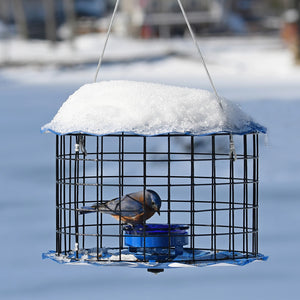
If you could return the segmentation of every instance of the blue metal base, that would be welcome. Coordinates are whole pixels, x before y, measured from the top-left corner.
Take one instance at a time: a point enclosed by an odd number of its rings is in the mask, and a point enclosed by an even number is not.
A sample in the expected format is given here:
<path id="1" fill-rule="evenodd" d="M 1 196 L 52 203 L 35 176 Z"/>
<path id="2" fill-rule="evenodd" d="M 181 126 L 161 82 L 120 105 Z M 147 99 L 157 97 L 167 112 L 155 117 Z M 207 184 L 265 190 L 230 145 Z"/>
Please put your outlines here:
<path id="1" fill-rule="evenodd" d="M 157 256 L 154 252 L 146 254 L 145 258 L 148 262 L 142 262 L 141 259 L 144 259 L 144 254 L 138 250 L 136 253 L 131 252 L 127 249 L 122 250 L 120 255 L 119 251 L 107 248 L 101 250 L 97 260 L 96 249 L 90 249 L 80 250 L 76 252 L 72 251 L 66 254 L 58 254 L 53 251 L 48 251 L 47 253 L 43 253 L 42 258 L 45 259 L 50 259 L 61 264 L 70 264 L 77 265 L 90 264 L 98 266 L 122 266 L 151 269 L 159 269 L 185 267 L 203 267 L 217 265 L 228 265 L 243 266 L 255 261 L 265 261 L 269 258 L 261 254 L 247 256 L 240 252 L 219 251 L 216 255 L 211 251 L 192 250 L 184 248 L 182 255 L 176 255 L 174 248 L 171 253 L 172 257 L 172 261 L 161 260 L 162 256 L 162 251 Z M 165 252 L 166 257 L 169 255 Z"/>
<path id="2" fill-rule="evenodd" d="M 89 264 L 105 266 L 125 266 L 142 268 L 146 268 L 152 272 L 161 272 L 161 269 L 175 267 L 188 267 L 192 266 L 201 267 L 222 264 L 242 266 L 254 261 L 265 261 L 268 257 L 261 254 L 251 255 L 240 252 L 219 251 L 216 253 L 209 250 L 194 250 L 190 248 L 184 248 L 188 243 L 188 231 L 189 226 L 185 225 L 148 224 L 144 225 L 129 225 L 124 227 L 124 234 L 125 244 L 129 248 L 120 250 L 109 248 L 96 249 L 96 248 L 73 251 L 63 254 L 57 254 L 54 250 L 43 254 L 43 259 L 48 258 L 59 263 L 78 264 Z"/>

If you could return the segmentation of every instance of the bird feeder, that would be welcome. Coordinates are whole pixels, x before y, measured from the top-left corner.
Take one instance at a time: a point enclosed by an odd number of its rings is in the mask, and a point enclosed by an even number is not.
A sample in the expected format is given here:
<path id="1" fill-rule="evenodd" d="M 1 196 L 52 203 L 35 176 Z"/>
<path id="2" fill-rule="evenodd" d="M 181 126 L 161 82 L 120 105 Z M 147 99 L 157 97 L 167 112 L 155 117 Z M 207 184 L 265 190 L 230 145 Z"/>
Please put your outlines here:
<path id="1" fill-rule="evenodd" d="M 56 133 L 56 250 L 45 253 L 43 258 L 50 258 L 60 263 L 127 266 L 145 268 L 154 273 L 160 272 L 169 267 L 204 266 L 224 263 L 238 265 L 244 265 L 253 261 L 267 259 L 258 251 L 258 134 L 267 132 L 264 127 L 255 122 L 236 105 L 218 95 L 181 2 L 177 0 L 208 76 L 214 92 L 155 84 L 130 81 L 113 81 L 96 83 L 97 76 L 120 0 L 117 0 L 95 77 L 95 83 L 85 85 L 68 98 L 52 121 L 43 127 L 42 132 Z"/>
<path id="2" fill-rule="evenodd" d="M 146 268 L 154 272 L 170 267 L 195 266 L 204 266 L 221 263 L 243 265 L 255 260 L 264 260 L 258 249 L 258 134 L 267 132 L 264 127 L 255 122 L 236 105 L 222 98 L 222 109 L 213 94 L 207 91 L 131 81 L 106 81 L 83 86 L 64 103 L 53 120 L 42 128 L 42 132 L 52 132 L 56 134 L 56 249 L 43 255 L 60 263 L 83 263 L 101 266 L 121 265 Z M 161 199 L 160 215 L 155 214 L 149 219 L 136 224 L 125 223 L 99 211 L 88 214 L 81 214 L 82 208 L 94 204 L 100 205 L 116 198 L 147 190 L 155 191 Z"/>

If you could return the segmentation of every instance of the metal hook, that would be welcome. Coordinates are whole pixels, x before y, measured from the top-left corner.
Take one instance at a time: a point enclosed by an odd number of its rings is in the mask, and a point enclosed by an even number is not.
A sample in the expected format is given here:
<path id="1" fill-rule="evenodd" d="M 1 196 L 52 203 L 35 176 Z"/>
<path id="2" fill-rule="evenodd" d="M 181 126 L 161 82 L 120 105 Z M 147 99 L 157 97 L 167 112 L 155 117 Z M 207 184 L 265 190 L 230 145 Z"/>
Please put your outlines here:
<path id="1" fill-rule="evenodd" d="M 232 133 L 231 135 L 230 133 L 230 158 L 233 158 L 234 161 L 238 160 L 237 159 L 237 155 L 234 142 L 233 137 Z"/>
<path id="2" fill-rule="evenodd" d="M 80 150 L 84 155 L 85 157 L 87 154 L 87 150 L 86 152 L 85 145 L 84 138 L 83 136 L 79 136 L 79 146 Z"/>
<path id="3" fill-rule="evenodd" d="M 77 152 L 81 151 L 84 155 L 85 157 L 87 154 L 87 152 L 84 143 L 85 145 L 84 138 L 83 136 L 79 136 L 78 144 L 77 142 L 75 145 L 75 152 Z"/>

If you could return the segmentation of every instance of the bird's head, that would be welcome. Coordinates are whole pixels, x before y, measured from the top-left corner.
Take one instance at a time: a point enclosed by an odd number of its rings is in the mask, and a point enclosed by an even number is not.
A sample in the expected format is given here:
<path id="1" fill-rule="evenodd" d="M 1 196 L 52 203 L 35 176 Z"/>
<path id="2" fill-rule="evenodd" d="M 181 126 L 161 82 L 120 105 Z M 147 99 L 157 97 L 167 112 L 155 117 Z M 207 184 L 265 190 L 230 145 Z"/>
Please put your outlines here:
<path id="1" fill-rule="evenodd" d="M 161 201 L 161 200 L 159 196 L 156 192 L 151 190 L 147 190 L 148 194 L 149 193 L 151 200 L 151 205 L 152 209 L 160 215 Z"/>

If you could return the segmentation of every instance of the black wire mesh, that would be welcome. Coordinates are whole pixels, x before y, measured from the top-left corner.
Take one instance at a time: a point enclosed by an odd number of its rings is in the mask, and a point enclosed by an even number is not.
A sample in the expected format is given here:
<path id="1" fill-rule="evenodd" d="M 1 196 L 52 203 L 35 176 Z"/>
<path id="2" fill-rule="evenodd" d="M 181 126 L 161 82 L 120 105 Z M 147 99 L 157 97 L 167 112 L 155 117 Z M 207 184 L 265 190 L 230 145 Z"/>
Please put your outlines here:
<path id="1" fill-rule="evenodd" d="M 155 255 L 156 261 L 172 261 L 174 257 L 174 246 L 171 241 L 171 225 L 178 224 L 187 228 L 187 233 L 181 235 L 187 236 L 187 243 L 182 247 L 191 254 L 182 262 L 191 264 L 208 258 L 199 257 L 199 251 L 207 251 L 211 253 L 210 259 L 234 259 L 237 252 L 243 254 L 246 258 L 258 255 L 258 134 L 252 134 L 235 136 L 236 158 L 229 154 L 230 135 L 224 134 L 206 136 L 168 135 L 148 137 L 126 134 L 101 136 L 75 135 L 56 136 L 56 254 L 69 256 L 72 252 L 74 260 L 82 260 L 82 254 L 89 252 L 89 259 L 100 262 L 107 260 L 106 252 L 113 251 L 110 260 L 121 262 L 133 261 L 130 256 L 124 254 L 124 250 L 137 251 L 123 243 L 127 225 L 99 212 L 91 214 L 80 214 L 81 207 L 96 203 L 100 204 L 123 195 L 149 189 L 153 190 L 159 194 L 162 201 L 161 215 L 155 214 L 146 224 L 168 224 L 168 246 L 163 249 L 164 255 Z M 151 258 L 146 241 L 145 220 L 141 226 L 143 230 L 139 261 L 148 262 Z M 222 258 L 217 254 L 226 250 L 230 255 Z"/>

